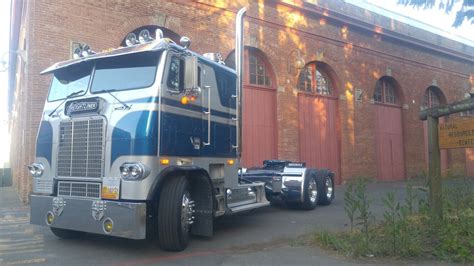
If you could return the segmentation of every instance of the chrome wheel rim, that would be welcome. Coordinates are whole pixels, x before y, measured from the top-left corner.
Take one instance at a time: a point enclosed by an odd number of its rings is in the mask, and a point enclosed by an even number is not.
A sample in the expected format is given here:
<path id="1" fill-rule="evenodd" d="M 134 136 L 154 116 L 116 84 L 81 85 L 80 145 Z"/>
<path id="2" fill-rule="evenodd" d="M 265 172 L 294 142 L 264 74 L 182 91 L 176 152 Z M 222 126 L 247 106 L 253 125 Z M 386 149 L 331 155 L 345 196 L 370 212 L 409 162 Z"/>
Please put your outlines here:
<path id="1" fill-rule="evenodd" d="M 313 178 L 311 179 L 310 179 L 308 187 L 308 194 L 311 202 L 314 203 L 316 202 L 317 198 L 317 187 L 316 182 L 314 178 Z"/>
<path id="2" fill-rule="evenodd" d="M 183 195 L 182 202 L 181 217 L 181 221 L 182 231 L 186 233 L 190 231 L 189 230 L 191 226 L 194 222 L 194 211 L 195 213 L 194 207 L 195 205 L 191 198 L 190 194 L 188 191 Z"/>
<path id="3" fill-rule="evenodd" d="M 327 176 L 325 184 L 326 188 L 326 196 L 328 199 L 332 198 L 333 188 L 333 183 L 331 178 Z"/>

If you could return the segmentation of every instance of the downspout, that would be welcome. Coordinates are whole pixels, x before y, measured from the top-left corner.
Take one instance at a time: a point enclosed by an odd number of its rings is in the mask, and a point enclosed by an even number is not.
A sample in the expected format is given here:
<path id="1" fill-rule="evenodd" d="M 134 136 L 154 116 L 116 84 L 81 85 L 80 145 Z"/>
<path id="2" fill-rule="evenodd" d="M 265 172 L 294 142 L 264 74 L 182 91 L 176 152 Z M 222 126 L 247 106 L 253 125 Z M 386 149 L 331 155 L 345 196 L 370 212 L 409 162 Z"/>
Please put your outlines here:
<path id="1" fill-rule="evenodd" d="M 236 132 L 237 130 L 236 141 L 237 155 L 240 160 L 243 149 L 242 148 L 242 106 L 243 84 L 243 53 L 244 49 L 243 42 L 243 27 L 244 29 L 243 21 L 247 8 L 243 7 L 238 11 L 236 19 L 236 35 L 235 39 L 236 43 L 235 52 L 235 62 L 237 77 L 236 87 L 237 91 L 237 98 L 236 105 L 237 113 L 236 117 L 237 121 Z"/>

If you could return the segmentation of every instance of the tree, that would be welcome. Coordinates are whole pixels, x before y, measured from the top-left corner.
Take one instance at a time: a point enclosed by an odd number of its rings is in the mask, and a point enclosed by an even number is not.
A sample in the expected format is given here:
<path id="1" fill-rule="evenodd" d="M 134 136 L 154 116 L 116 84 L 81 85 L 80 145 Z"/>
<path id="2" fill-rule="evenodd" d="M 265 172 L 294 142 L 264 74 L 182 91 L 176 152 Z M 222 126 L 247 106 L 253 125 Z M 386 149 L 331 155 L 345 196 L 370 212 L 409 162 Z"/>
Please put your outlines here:
<path id="1" fill-rule="evenodd" d="M 462 1 L 462 5 L 458 11 L 456 11 L 456 16 L 452 26 L 457 27 L 459 26 L 466 20 L 472 24 L 474 24 L 474 0 L 398 0 L 398 4 L 401 4 L 407 6 L 417 7 L 417 8 L 421 7 L 425 9 L 432 8 L 437 4 L 439 9 L 444 9 L 446 13 L 450 13 L 452 11 L 455 4 Z"/>

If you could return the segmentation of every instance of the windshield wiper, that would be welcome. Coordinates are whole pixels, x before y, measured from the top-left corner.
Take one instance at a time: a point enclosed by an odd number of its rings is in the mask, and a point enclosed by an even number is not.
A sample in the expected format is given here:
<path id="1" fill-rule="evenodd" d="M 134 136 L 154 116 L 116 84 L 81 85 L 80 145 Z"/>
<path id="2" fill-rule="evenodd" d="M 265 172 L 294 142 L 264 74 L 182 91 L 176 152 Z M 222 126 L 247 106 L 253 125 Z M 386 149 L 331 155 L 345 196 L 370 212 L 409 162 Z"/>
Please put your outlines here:
<path id="1" fill-rule="evenodd" d="M 49 113 L 49 117 L 51 117 L 62 104 L 69 99 L 80 94 L 84 92 L 84 90 L 80 90 L 75 92 L 74 92 L 66 96 L 62 102 L 51 112 Z"/>
<path id="2" fill-rule="evenodd" d="M 126 107 L 126 110 L 129 110 L 131 107 L 124 102 L 119 99 L 114 95 L 111 93 L 116 91 L 118 90 L 112 89 L 109 90 L 102 90 L 94 92 L 95 93 L 105 93 L 103 92 L 107 93 L 117 100 L 118 102 L 122 104 L 125 109 Z"/>

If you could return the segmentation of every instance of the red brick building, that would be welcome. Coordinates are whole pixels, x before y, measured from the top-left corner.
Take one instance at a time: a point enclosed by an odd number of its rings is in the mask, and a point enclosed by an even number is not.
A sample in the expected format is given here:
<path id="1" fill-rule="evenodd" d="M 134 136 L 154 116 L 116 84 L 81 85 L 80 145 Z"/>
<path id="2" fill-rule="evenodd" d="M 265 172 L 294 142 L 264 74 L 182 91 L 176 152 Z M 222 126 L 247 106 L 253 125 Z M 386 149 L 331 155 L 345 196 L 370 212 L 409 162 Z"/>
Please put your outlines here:
<path id="1" fill-rule="evenodd" d="M 191 48 L 199 53 L 220 52 L 230 65 L 234 46 L 234 26 L 236 11 L 243 6 L 250 6 L 245 26 L 246 66 L 244 97 L 244 150 L 243 165 L 248 166 L 259 164 L 263 158 L 274 158 L 306 161 L 311 166 L 328 167 L 336 171 L 338 183 L 356 176 L 367 176 L 385 180 L 394 180 L 415 177 L 427 168 L 424 125 L 417 117 L 421 108 L 461 100 L 474 84 L 474 48 L 339 1 L 221 1 L 204 0 L 182 1 L 139 0 L 77 1 L 15 0 L 12 5 L 12 33 L 9 40 L 13 49 L 19 52 L 11 55 L 10 85 L 12 144 L 11 161 L 14 183 L 26 201 L 31 184 L 26 166 L 34 160 L 35 140 L 44 102 L 48 92 L 49 76 L 39 76 L 40 71 L 54 63 L 71 57 L 71 51 L 77 42 L 88 43 L 95 51 L 120 46 L 128 33 L 144 27 L 164 29 L 165 36 L 175 39 L 184 35 L 192 40 Z M 474 154 L 464 150 L 450 150 L 443 154 L 443 169 L 453 172 L 473 175 Z"/>

